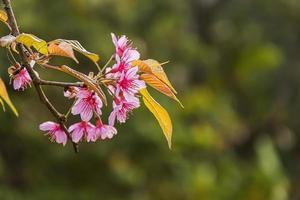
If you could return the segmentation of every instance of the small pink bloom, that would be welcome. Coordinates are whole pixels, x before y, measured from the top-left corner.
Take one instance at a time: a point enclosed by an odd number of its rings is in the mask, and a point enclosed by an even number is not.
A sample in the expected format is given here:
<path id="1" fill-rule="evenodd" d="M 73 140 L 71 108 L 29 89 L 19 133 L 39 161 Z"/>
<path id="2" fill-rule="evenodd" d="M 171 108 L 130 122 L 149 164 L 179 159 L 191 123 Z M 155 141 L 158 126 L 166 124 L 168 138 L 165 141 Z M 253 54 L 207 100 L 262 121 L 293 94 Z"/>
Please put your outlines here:
<path id="1" fill-rule="evenodd" d="M 115 46 L 116 50 L 116 61 L 118 57 L 124 62 L 128 63 L 134 60 L 138 60 L 140 57 L 140 56 L 139 52 L 132 48 L 132 44 L 125 35 L 124 35 L 119 38 L 114 34 L 112 32 L 112 40 Z"/>
<path id="2" fill-rule="evenodd" d="M 93 134 L 95 134 L 94 128 L 95 128 L 92 124 L 88 122 L 82 121 L 83 122 L 76 123 L 70 126 L 68 130 L 71 134 L 73 143 L 74 142 L 77 143 L 81 140 L 84 139 L 88 142 L 92 141 L 92 137 L 93 138 L 97 137 Z"/>
<path id="3" fill-rule="evenodd" d="M 108 73 L 109 72 L 110 74 L 114 73 L 118 73 L 118 72 L 120 73 L 124 71 L 128 71 L 126 70 L 130 69 L 131 65 L 127 64 L 126 62 L 120 61 L 118 55 L 116 59 L 116 64 L 114 64 L 112 68 L 107 68 L 106 72 Z M 109 78 L 108 76 L 107 78 Z"/>
<path id="4" fill-rule="evenodd" d="M 103 105 L 101 100 L 99 96 L 92 91 L 84 88 L 85 89 L 80 89 L 76 96 L 78 98 L 77 99 L 71 111 L 73 115 L 81 114 L 80 115 L 82 120 L 85 121 L 89 121 L 92 117 L 94 111 L 97 115 L 101 115 L 102 114 L 101 109 Z"/>
<path id="5" fill-rule="evenodd" d="M 126 49 L 130 48 L 130 45 L 127 37 L 124 35 L 119 38 L 117 38 L 117 36 L 115 34 L 111 33 L 113 43 L 114 43 L 116 50 L 116 54 L 120 56 L 121 58 L 123 54 L 126 50 Z"/>
<path id="6" fill-rule="evenodd" d="M 67 142 L 67 136 L 65 132 L 64 132 L 59 124 L 52 122 L 49 121 L 41 124 L 40 123 L 39 129 L 47 132 L 46 135 L 49 135 L 51 140 L 52 141 L 56 141 L 57 143 L 65 145 Z"/>
<path id="7" fill-rule="evenodd" d="M 122 100 L 116 99 L 114 99 L 113 104 L 113 110 L 110 115 L 109 118 L 109 125 L 112 126 L 115 124 L 115 120 L 119 121 L 121 123 L 125 123 L 128 117 L 128 114 L 133 110 L 139 107 L 140 105 L 139 99 L 133 96 L 131 96 L 129 100 L 128 100 L 124 98 Z"/>
<path id="8" fill-rule="evenodd" d="M 96 137 L 95 140 L 99 138 L 103 140 L 108 139 L 106 138 L 111 139 L 112 139 L 114 135 L 118 134 L 117 133 L 117 130 L 112 126 L 103 124 L 100 120 L 97 120 L 95 129 L 94 129 Z"/>
<path id="9" fill-rule="evenodd" d="M 132 67 L 131 62 L 140 58 L 140 55 L 138 51 L 129 49 L 125 51 L 123 56 L 121 57 L 118 55 L 115 56 L 116 63 L 111 69 L 110 67 L 108 72 L 113 73 L 121 72 L 129 70 Z"/>
<path id="10" fill-rule="evenodd" d="M 138 67 L 133 67 L 135 68 L 131 68 L 127 71 L 122 73 L 120 77 L 117 81 L 115 95 L 118 96 L 120 92 L 123 92 L 124 95 L 133 95 L 137 93 L 138 93 L 139 90 L 146 87 L 145 84 L 145 82 L 141 80 L 139 80 L 139 75 L 137 74 L 138 70 Z"/>
<path id="11" fill-rule="evenodd" d="M 13 81 L 13 86 L 15 90 L 19 90 L 20 89 L 25 90 L 23 89 L 27 88 L 27 86 L 31 84 L 32 80 L 28 72 L 25 68 L 21 69 L 15 76 L 14 74 Z"/>

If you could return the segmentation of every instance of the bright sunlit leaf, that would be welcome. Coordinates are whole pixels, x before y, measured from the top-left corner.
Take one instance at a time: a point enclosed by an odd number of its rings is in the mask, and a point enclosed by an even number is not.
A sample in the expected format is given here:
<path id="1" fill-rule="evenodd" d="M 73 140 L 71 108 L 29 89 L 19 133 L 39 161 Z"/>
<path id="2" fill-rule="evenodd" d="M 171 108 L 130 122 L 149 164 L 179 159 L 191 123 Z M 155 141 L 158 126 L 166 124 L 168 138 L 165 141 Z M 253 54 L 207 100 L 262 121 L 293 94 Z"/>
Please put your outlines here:
<path id="1" fill-rule="evenodd" d="M 24 45 L 29 48 L 32 47 L 34 47 L 37 51 L 41 53 L 41 54 L 48 55 L 48 50 L 46 41 L 43 40 L 31 34 L 29 34 L 23 33 L 16 37 L 16 42 L 22 43 Z"/>
<path id="2" fill-rule="evenodd" d="M 179 103 L 181 107 L 184 107 L 180 101 L 176 96 L 172 90 L 163 82 L 154 75 L 152 74 L 143 74 L 139 77 L 143 80 L 149 85 L 154 88 L 160 92 L 173 99 Z"/>
<path id="3" fill-rule="evenodd" d="M 148 60 L 143 61 L 151 68 L 151 72 L 159 79 L 167 85 L 169 86 L 172 91 L 176 94 L 178 93 L 176 91 L 170 82 L 166 74 L 163 69 L 161 64 L 157 61 L 152 59 L 148 59 Z"/>
<path id="4" fill-rule="evenodd" d="M 9 106 L 16 116 L 19 116 L 17 111 L 10 99 L 6 89 L 6 87 L 2 79 L 0 77 L 0 96 L 1 100 L 0 104 L 1 102 L 2 106 L 4 105 L 3 102 L 4 101 L 6 102 L 8 106 Z"/>
<path id="5" fill-rule="evenodd" d="M 166 138 L 168 143 L 169 148 L 171 149 L 172 141 L 172 130 L 173 132 L 172 122 L 168 113 L 160 104 L 156 102 L 146 89 L 141 89 L 140 92 L 141 96 L 142 95 L 144 103 L 146 106 L 155 117 L 158 121 L 160 126 L 161 127 Z"/>
<path id="6" fill-rule="evenodd" d="M 138 66 L 140 71 L 145 73 L 148 74 L 152 74 L 154 75 L 160 80 L 164 83 L 176 94 L 178 93 L 176 91 L 170 82 L 167 76 L 162 67 L 162 63 L 161 65 L 158 61 L 151 59 L 147 59 L 149 60 L 139 61 L 141 60 L 135 61 L 133 62 L 133 66 Z"/>
<path id="7" fill-rule="evenodd" d="M 155 60 L 149 59 L 147 60 L 143 60 L 145 61 L 139 60 L 133 61 L 132 63 L 133 67 L 138 66 L 141 73 L 142 72 L 141 76 L 140 76 L 142 80 L 143 80 L 149 85 L 165 95 L 170 97 L 175 100 L 179 103 L 181 107 L 184 107 L 180 101 L 176 96 L 177 92 L 176 91 L 170 82 L 167 76 L 162 67 L 162 64 Z"/>
<path id="8" fill-rule="evenodd" d="M 136 67 L 139 67 L 139 70 L 145 73 L 151 74 L 152 72 L 150 66 L 143 61 L 141 60 L 136 60 L 132 62 L 132 66 L 134 67 L 138 66 Z"/>
<path id="9" fill-rule="evenodd" d="M 52 43 L 48 46 L 48 50 L 50 55 L 54 55 L 66 57 L 73 59 L 76 63 L 79 63 L 74 54 L 74 53 L 73 49 L 71 45 L 65 42 L 62 42 L 58 44 Z"/>

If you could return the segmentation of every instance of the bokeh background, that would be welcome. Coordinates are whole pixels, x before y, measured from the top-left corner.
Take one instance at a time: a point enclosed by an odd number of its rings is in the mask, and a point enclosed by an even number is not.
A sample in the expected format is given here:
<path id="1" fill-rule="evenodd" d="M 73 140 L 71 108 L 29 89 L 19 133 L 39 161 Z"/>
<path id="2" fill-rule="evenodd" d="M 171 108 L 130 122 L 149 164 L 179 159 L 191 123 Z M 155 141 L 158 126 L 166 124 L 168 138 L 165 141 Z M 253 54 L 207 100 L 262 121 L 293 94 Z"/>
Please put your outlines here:
<path id="1" fill-rule="evenodd" d="M 82 144 L 78 155 L 74 154 L 71 144 L 64 147 L 51 143 L 38 129 L 38 123 L 53 119 L 48 110 L 40 103 L 34 89 L 29 89 L 23 92 L 16 92 L 9 88 L 10 94 L 21 115 L 18 119 L 9 111 L 0 113 L 0 199 L 61 200 L 91 199 L 170 200 L 241 200 L 300 200 L 300 146 L 299 142 L 300 126 L 300 1 L 296 0 L 137 0 L 54 0 L 48 1 L 32 0 L 12 1 L 18 22 L 22 32 L 32 33 L 48 41 L 58 38 L 73 39 L 79 40 L 88 50 L 99 53 L 103 64 L 110 57 L 114 50 L 110 37 L 111 32 L 128 35 L 141 52 L 144 58 L 154 58 L 160 61 L 171 61 L 165 68 L 178 93 L 186 109 L 181 109 L 179 105 L 153 90 L 151 92 L 171 114 L 174 125 L 173 150 L 169 150 L 163 134 L 154 118 L 144 107 L 135 111 L 126 125 L 118 126 L 119 133 L 113 140 L 94 144 Z M 45 88 L 50 98 L 58 107 L 60 111 L 66 111 L 70 103 L 62 95 L 61 89 L 53 88 Z M 94 66 L 84 57 L 77 55 L 81 63 L 80 67 L 68 59 L 56 59 L 56 63 L 64 63 L 84 72 L 94 70 Z M 8 85 L 7 69 L 9 65 L 5 50 L 1 48 L 0 53 L 1 76 Z M 44 73 L 41 69 L 37 69 L 43 78 L 51 80 L 73 80 L 63 74 L 52 72 Z M 4 25 L 0 25 L 0 34 L 5 36 L 8 32 Z"/>

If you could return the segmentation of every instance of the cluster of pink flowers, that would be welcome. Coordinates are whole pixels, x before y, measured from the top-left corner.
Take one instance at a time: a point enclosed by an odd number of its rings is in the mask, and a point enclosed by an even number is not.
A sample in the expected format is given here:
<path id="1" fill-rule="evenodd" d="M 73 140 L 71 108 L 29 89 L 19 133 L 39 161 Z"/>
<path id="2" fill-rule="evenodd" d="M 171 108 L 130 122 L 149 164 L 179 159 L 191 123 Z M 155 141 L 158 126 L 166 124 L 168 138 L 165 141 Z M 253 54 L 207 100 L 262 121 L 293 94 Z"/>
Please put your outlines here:
<path id="1" fill-rule="evenodd" d="M 131 42 L 124 36 L 118 38 L 112 33 L 112 39 L 116 49 L 116 53 L 114 55 L 115 64 L 111 67 L 107 68 L 105 74 L 105 78 L 111 80 L 108 86 L 108 92 L 113 98 L 112 106 L 113 110 L 109 116 L 108 124 L 104 124 L 101 119 L 103 102 L 99 96 L 94 91 L 84 87 L 71 87 L 66 91 L 64 92 L 64 96 L 70 99 L 75 98 L 75 102 L 71 109 L 71 113 L 74 115 L 80 115 L 81 121 L 70 126 L 68 130 L 71 134 L 71 138 L 74 143 L 77 143 L 81 141 L 94 142 L 101 140 L 110 139 L 118 133 L 115 127 L 115 122 L 123 123 L 127 120 L 129 113 L 140 106 L 138 95 L 139 90 L 146 87 L 144 81 L 139 80 L 138 67 L 133 67 L 131 62 L 140 58 L 139 52 L 133 48 Z M 47 132 L 52 141 L 65 145 L 67 141 L 67 136 L 60 125 L 53 122 L 46 122 L 40 125 L 40 129 Z M 22 85 L 27 85 L 29 81 L 21 80 Z M 94 118 L 95 120 L 95 125 L 90 121 Z"/>
<path id="2" fill-rule="evenodd" d="M 114 125 L 116 120 L 121 123 L 124 123 L 128 117 L 129 113 L 140 106 L 140 102 L 137 96 L 139 90 L 146 87 L 145 82 L 139 79 L 138 71 L 138 67 L 134 67 L 131 65 L 132 61 L 137 60 L 141 57 L 137 50 L 133 48 L 131 43 L 126 36 L 123 36 L 118 39 L 113 33 L 112 35 L 112 39 L 116 49 L 115 58 L 116 63 L 110 68 L 106 69 L 106 78 L 116 80 L 115 84 L 109 86 L 110 93 L 113 97 L 113 110 L 109 117 L 109 124 Z"/>

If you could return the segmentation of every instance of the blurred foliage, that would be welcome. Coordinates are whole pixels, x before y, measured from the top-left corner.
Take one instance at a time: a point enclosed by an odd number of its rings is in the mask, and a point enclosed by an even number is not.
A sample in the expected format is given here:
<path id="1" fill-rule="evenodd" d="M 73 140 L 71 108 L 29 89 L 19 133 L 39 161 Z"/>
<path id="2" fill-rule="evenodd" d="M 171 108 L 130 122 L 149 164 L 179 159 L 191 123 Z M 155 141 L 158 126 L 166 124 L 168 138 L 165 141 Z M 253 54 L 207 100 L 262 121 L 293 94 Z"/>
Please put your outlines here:
<path id="1" fill-rule="evenodd" d="M 300 31 L 299 27 L 300 15 L 300 1 L 294 0 L 147 0 L 76 0 L 52 1 L 25 0 L 12 2 L 22 31 L 28 33 L 32 33 L 48 41 L 58 38 L 73 39 L 79 40 L 87 49 L 100 54 L 103 64 L 113 52 L 113 46 L 110 39 L 110 32 L 128 35 L 143 54 L 143 58 L 154 58 L 160 61 L 172 61 L 165 68 L 179 93 L 179 97 L 185 106 L 184 111 L 175 103 L 151 90 L 171 114 L 174 124 L 173 151 L 169 150 L 160 129 L 155 120 L 145 107 L 134 112 L 127 124 L 119 127 L 119 133 L 113 140 L 80 146 L 80 154 L 74 155 L 71 144 L 64 148 L 48 141 L 37 128 L 39 123 L 52 118 L 49 112 L 38 102 L 36 93 L 32 89 L 21 92 L 9 91 L 20 113 L 20 117 L 16 119 L 11 112 L 0 113 L 0 199 L 84 199 L 193 200 L 239 199 L 252 200 L 275 200 L 300 199 L 300 146 L 298 142 L 300 127 L 299 119 L 300 105 Z M 65 111 L 67 102 L 60 89 L 46 88 L 53 102 L 59 105 L 60 110 Z M 9 64 L 3 48 L 0 52 L 1 77 L 8 83 L 6 68 Z M 87 59 L 78 55 L 82 65 L 77 68 L 85 72 L 94 69 L 92 63 Z M 53 80 L 70 79 L 59 73 L 53 72 L 49 74 L 39 73 L 45 78 Z M 66 59 L 56 59 L 74 67 L 75 63 Z M 8 34 L 5 26 L 1 24 L 0 35 Z"/>

